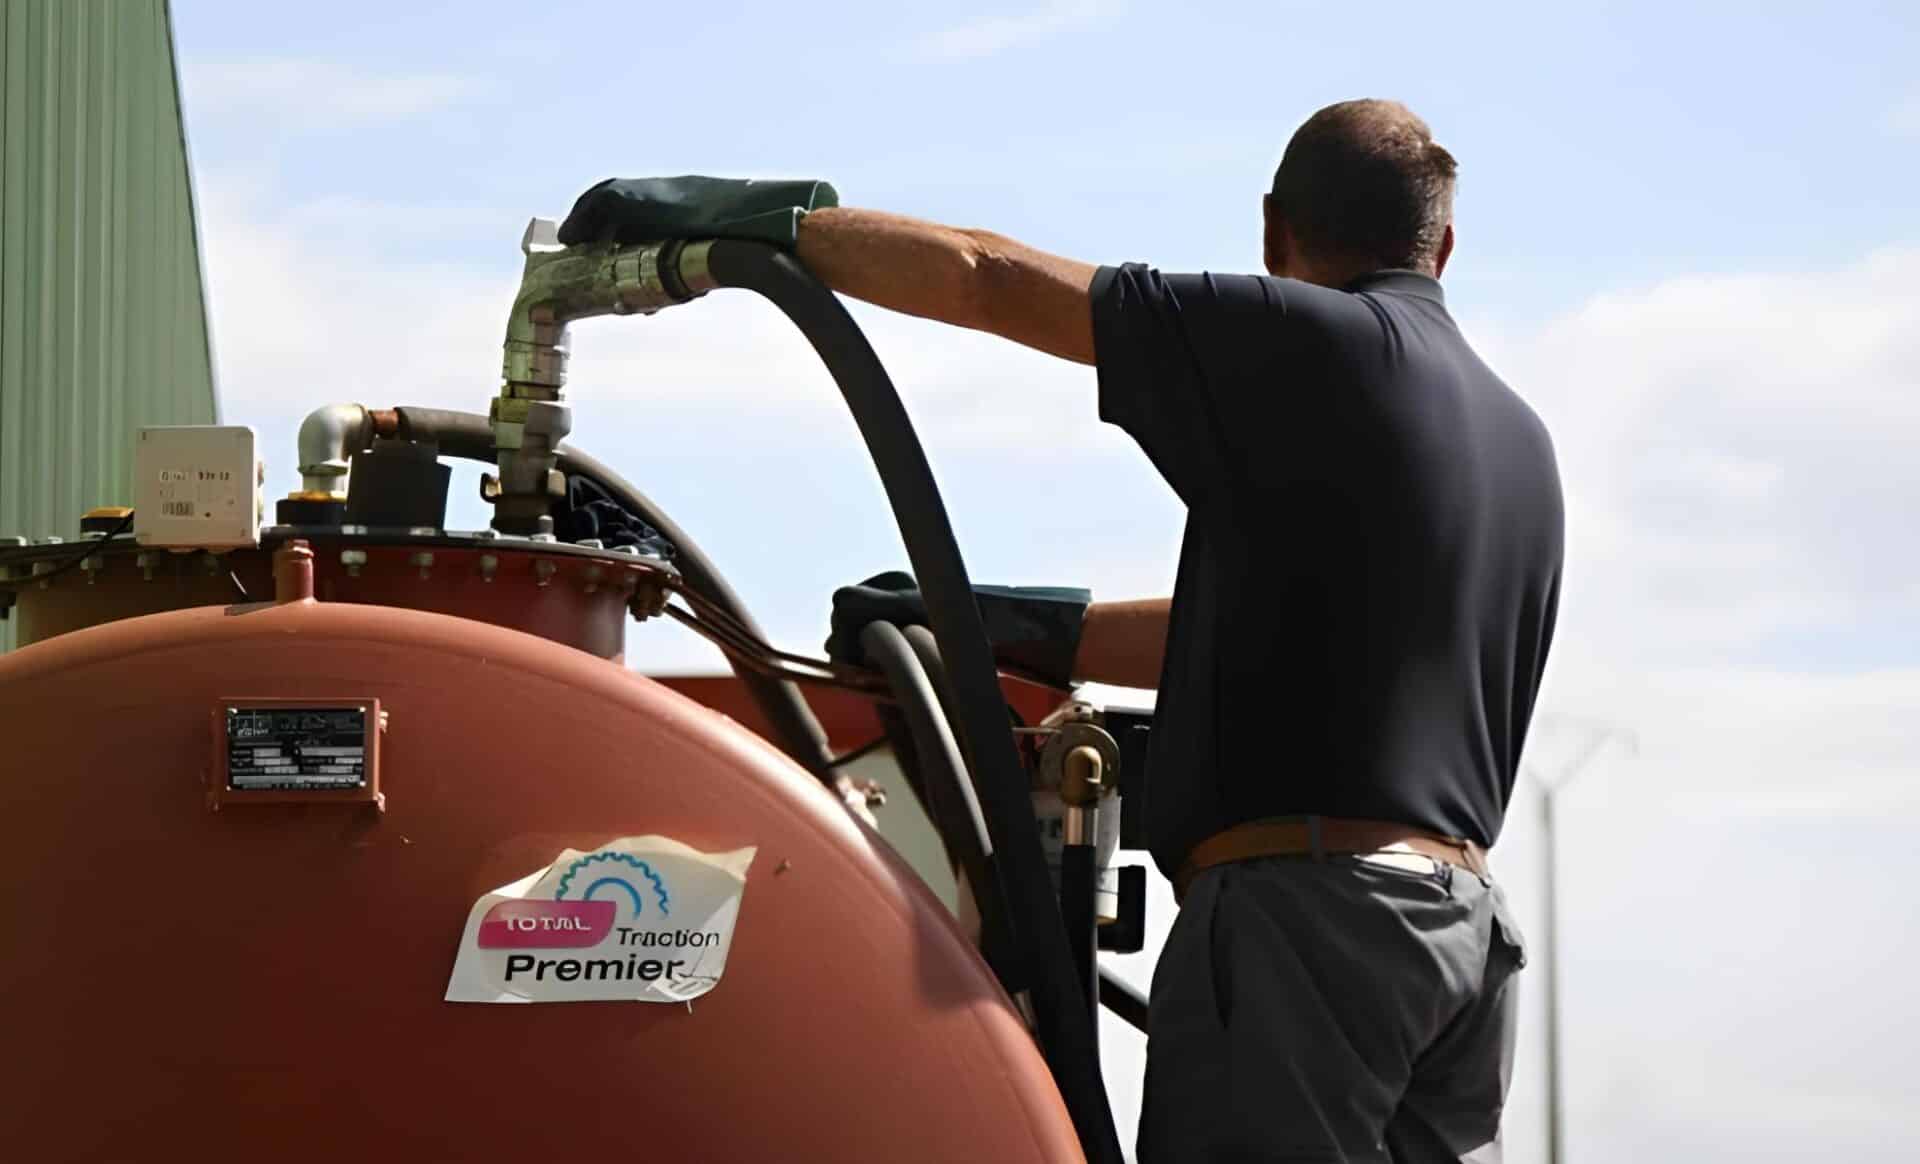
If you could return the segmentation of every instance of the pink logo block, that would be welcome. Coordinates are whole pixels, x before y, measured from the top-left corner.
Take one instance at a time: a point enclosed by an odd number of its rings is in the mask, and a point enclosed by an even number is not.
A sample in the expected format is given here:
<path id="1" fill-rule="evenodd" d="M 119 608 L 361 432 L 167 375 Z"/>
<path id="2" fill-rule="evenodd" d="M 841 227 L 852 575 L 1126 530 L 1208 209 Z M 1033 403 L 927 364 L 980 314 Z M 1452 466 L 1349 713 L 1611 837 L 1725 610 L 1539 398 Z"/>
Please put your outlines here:
<path id="1" fill-rule="evenodd" d="M 488 910 L 479 927 L 477 943 L 480 948 L 499 949 L 541 949 L 584 948 L 598 945 L 610 932 L 616 916 L 616 902 L 603 900 L 558 901 L 529 899 L 498 902 Z"/>

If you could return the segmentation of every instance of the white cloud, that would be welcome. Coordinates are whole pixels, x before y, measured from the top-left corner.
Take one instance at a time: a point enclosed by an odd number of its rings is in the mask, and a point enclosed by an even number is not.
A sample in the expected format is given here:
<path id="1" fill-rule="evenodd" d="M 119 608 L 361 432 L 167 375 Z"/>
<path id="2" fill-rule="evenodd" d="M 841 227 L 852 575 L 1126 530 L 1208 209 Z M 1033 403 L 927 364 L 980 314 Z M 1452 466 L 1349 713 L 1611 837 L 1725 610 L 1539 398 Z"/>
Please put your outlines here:
<path id="1" fill-rule="evenodd" d="M 1639 292 L 1605 295 L 1529 336 L 1490 341 L 1490 359 L 1537 405 L 1556 437 L 1569 504 L 1569 568 L 1562 622 L 1572 643 L 1605 643 L 1605 654 L 1631 661 L 1791 662 L 1815 647 L 1873 661 L 1872 628 L 1895 631 L 1920 619 L 1913 579 L 1920 571 L 1920 546 L 1894 532 L 1909 526 L 1912 499 L 1920 494 L 1920 464 L 1910 454 L 1920 436 L 1920 296 L 1904 276 L 1920 249 L 1883 252 L 1836 270 L 1808 274 L 1683 277 Z"/>
<path id="2" fill-rule="evenodd" d="M 189 121 L 222 116 L 273 124 L 277 128 L 338 128 L 411 118 L 455 105 L 485 90 L 477 78 L 445 73 L 378 74 L 323 59 L 285 57 L 213 62 L 183 67 L 182 84 Z"/>
<path id="3" fill-rule="evenodd" d="M 1667 814 L 1872 816 L 1920 808 L 1920 789 L 1911 778 L 1920 743 L 1920 599 L 1920 545 L 1907 536 L 1920 476 L 1920 296 L 1901 275 L 1920 251 L 1895 248 L 1834 269 L 1797 275 L 1685 276 L 1637 291 L 1606 294 L 1525 336 L 1497 336 L 1482 344 L 1492 364 L 1537 406 L 1555 437 L 1568 504 L 1568 562 L 1557 639 L 1541 704 L 1546 715 L 1598 716 L 1637 729 L 1643 749 L 1632 767 L 1660 775 L 1643 790 Z M 1557 745 L 1550 732 L 1530 743 L 1530 758 L 1547 761 Z"/>
<path id="4" fill-rule="evenodd" d="M 398 238 L 413 244 L 425 240 L 465 239 L 483 231 L 510 238 L 525 222 L 528 215 L 496 207 L 455 204 L 426 204 L 337 195 L 325 195 L 290 206 L 286 213 L 285 224 L 304 233 L 342 235 L 357 238 L 363 245 L 370 240 L 390 243 Z"/>
<path id="5" fill-rule="evenodd" d="M 243 176 L 215 172 L 198 181 L 210 295 L 223 391 L 230 400 L 254 407 L 304 406 L 327 400 L 417 390 L 427 403 L 450 404 L 457 387 L 483 403 L 498 372 L 504 309 L 514 290 L 517 236 L 502 239 L 504 260 L 490 268 L 393 259 L 382 255 L 379 231 L 344 241 L 301 221 L 308 211 L 302 204 L 277 205 L 263 184 Z"/>
<path id="6" fill-rule="evenodd" d="M 1066 30 L 1091 23 L 1099 15 L 1102 6 L 1099 0 L 1049 0 L 1044 4 L 1021 14 L 986 17 L 940 30 L 923 39 L 920 49 L 928 55 L 951 59 L 973 59 L 991 56 L 1007 49 L 1041 40 Z"/>

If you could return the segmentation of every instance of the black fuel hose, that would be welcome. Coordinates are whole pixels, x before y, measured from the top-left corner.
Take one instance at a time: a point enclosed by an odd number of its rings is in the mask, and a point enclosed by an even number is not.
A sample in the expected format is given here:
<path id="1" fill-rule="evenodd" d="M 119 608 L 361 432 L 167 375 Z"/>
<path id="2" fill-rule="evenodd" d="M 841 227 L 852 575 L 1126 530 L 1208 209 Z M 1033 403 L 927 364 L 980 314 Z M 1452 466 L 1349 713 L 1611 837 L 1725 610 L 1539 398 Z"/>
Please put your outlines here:
<path id="1" fill-rule="evenodd" d="M 1038 1040 L 1088 1158 L 1099 1164 L 1118 1164 L 1123 1159 L 1101 1075 L 1091 999 L 1076 974 L 1064 924 L 1046 867 L 1026 776 L 1014 746 L 995 662 L 946 510 L 917 434 L 883 365 L 840 300 L 788 253 L 760 243 L 721 239 L 707 253 L 708 272 L 719 285 L 754 290 L 777 306 L 808 339 L 837 383 L 868 448 L 896 519 L 951 681 L 954 719 L 976 771 L 977 789 L 1009 909 L 1008 921 L 1015 940 L 1008 990 L 1019 991 L 1021 962 L 1034 1007 Z"/>
<path id="2" fill-rule="evenodd" d="M 909 625 L 902 632 L 928 678 L 939 704 L 939 711 L 950 726 L 954 717 L 954 702 L 949 679 L 934 636 L 926 626 Z M 969 826 L 977 833 L 983 850 L 990 856 L 992 852 L 991 836 L 981 809 L 971 762 L 961 747 L 960 788 Z"/>
<path id="3" fill-rule="evenodd" d="M 661 533 L 676 549 L 675 564 L 689 587 L 718 606 L 762 640 L 766 638 L 724 576 L 696 542 L 653 501 L 607 465 L 565 443 L 556 450 L 556 466 L 564 473 L 581 475 L 596 483 L 624 508 Z M 796 684 L 756 673 L 729 658 L 729 663 L 772 728 L 775 743 L 795 761 L 824 780 L 832 780 L 832 753 L 824 730 Z M 443 455 L 492 463 L 496 458 L 493 429 L 487 416 L 462 411 L 404 406 L 398 408 L 401 435 L 409 440 L 435 442 Z"/>
<path id="4" fill-rule="evenodd" d="M 1099 971 L 1099 990 L 1102 1004 L 1123 1020 L 1143 1034 L 1148 1031 L 1149 1001 L 1136 987 L 1122 979 L 1114 971 L 1102 966 Z"/>
<path id="5" fill-rule="evenodd" d="M 1143 1034 L 1147 1029 L 1147 1000 L 1139 991 L 1106 967 L 1099 967 L 1097 991 L 1100 1003 Z M 926 671 L 942 705 L 950 716 L 951 697 L 937 646 L 926 626 L 911 625 L 903 628 L 903 633 Z M 974 816 L 978 816 L 977 800 L 972 800 L 972 788 L 968 784 L 967 789 Z M 1063 888 L 1061 900 L 1068 900 Z"/>
<path id="6" fill-rule="evenodd" d="M 971 891 L 982 923 L 982 951 L 990 966 L 998 968 L 1012 953 L 1002 886 L 992 866 L 991 847 L 964 761 L 921 655 L 901 629 L 886 621 L 869 623 L 858 636 L 865 657 L 886 676 L 896 705 L 906 723 L 927 795 L 927 807 Z"/>
<path id="7" fill-rule="evenodd" d="M 908 625 L 903 632 L 933 684 L 943 713 L 950 721 L 954 715 L 954 702 L 950 684 L 936 641 L 928 628 L 921 625 Z M 978 815 L 977 798 L 974 803 L 974 812 Z M 980 826 L 984 828 L 984 819 Z"/>
<path id="8" fill-rule="evenodd" d="M 1077 975 L 1090 997 L 1097 998 L 1099 993 L 1098 940 L 1096 846 L 1090 843 L 1067 843 L 1062 845 L 1059 887 L 1059 898 Z"/>

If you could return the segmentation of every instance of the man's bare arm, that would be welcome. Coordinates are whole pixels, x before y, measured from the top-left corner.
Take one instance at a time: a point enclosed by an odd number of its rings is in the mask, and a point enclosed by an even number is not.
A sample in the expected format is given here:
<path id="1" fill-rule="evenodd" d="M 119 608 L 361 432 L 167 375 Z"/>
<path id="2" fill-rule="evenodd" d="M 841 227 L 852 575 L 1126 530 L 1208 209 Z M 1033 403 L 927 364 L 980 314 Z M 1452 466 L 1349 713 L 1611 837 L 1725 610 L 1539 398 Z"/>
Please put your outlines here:
<path id="1" fill-rule="evenodd" d="M 1091 604 L 1086 610 L 1073 669 L 1074 679 L 1139 688 L 1158 688 L 1166 648 L 1170 602 L 1169 598 Z"/>
<path id="2" fill-rule="evenodd" d="M 1051 255 L 990 232 L 952 227 L 877 211 L 838 207 L 809 212 L 799 223 L 797 254 L 813 274 L 838 292 L 895 311 L 995 334 L 1047 353 L 1088 365 L 1095 361 L 1089 293 L 1095 266 Z"/>

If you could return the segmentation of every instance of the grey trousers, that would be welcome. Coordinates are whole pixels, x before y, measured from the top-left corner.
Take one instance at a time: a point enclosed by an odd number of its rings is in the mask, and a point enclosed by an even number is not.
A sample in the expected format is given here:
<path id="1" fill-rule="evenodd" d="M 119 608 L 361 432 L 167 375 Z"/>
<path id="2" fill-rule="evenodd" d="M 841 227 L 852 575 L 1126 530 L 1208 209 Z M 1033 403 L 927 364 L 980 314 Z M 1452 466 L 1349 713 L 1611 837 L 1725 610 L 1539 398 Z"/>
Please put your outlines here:
<path id="1" fill-rule="evenodd" d="M 1389 867 L 1370 857 L 1270 857 L 1213 867 L 1195 878 L 1154 973 L 1151 992 L 1147 1070 L 1138 1143 L 1139 1164 L 1263 1161 L 1499 1164 L 1499 1121 L 1511 1077 L 1516 1028 L 1517 972 L 1525 960 L 1523 942 L 1498 887 L 1470 873 L 1421 858 L 1392 857 L 1404 867 Z"/>

